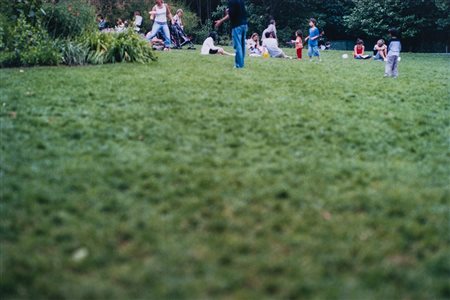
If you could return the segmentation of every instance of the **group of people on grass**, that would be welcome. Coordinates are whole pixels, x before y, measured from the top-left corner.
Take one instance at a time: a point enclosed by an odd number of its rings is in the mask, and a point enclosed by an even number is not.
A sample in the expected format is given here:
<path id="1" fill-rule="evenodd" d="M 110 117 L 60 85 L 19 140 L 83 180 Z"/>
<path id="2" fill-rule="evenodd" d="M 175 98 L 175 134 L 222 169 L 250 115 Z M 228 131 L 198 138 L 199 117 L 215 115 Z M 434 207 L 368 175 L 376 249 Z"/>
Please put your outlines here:
<path id="1" fill-rule="evenodd" d="M 276 24 L 275 20 L 271 20 L 269 26 L 263 31 L 261 41 L 258 33 L 253 33 L 250 38 L 245 40 L 240 47 L 245 56 L 245 49 L 251 57 L 267 57 L 292 59 L 292 57 L 285 54 L 285 53 L 279 46 L 277 37 Z M 320 61 L 320 53 L 318 41 L 321 35 L 316 25 L 317 21 L 312 17 L 309 22 L 309 35 L 305 38 L 305 42 L 308 41 L 308 55 L 310 59 L 317 57 Z M 227 52 L 222 48 L 216 46 L 215 43 L 217 40 L 217 33 L 211 32 L 208 38 L 204 41 L 201 53 L 207 55 L 208 54 L 235 55 Z M 290 42 L 296 47 L 297 59 L 302 59 L 302 53 L 304 45 L 302 30 L 297 30 L 295 33 L 296 39 Z M 240 39 L 237 43 L 241 43 Z M 218 21 L 220 26 L 221 21 Z"/>
<path id="2" fill-rule="evenodd" d="M 393 28 L 389 30 L 389 34 L 391 39 L 388 47 L 383 39 L 378 40 L 373 49 L 373 55 L 365 55 L 365 50 L 364 43 L 362 39 L 357 39 L 356 44 L 354 47 L 353 57 L 356 59 L 360 59 L 364 60 L 373 58 L 376 61 L 383 61 L 386 63 L 385 68 L 385 77 L 398 77 L 398 63 L 400 55 L 401 49 L 401 43 L 399 39 L 399 34 L 397 30 Z"/>
<path id="3" fill-rule="evenodd" d="M 171 37 L 175 35 L 175 41 L 181 44 L 189 40 L 184 32 L 183 17 L 184 13 L 182 9 L 177 9 L 175 16 L 172 15 L 170 6 L 162 0 L 155 0 L 155 4 L 149 13 L 150 19 L 153 23 L 151 31 L 146 34 L 145 37 L 152 45 L 159 49 L 159 46 L 162 46 L 161 49 L 166 51 L 170 50 L 172 43 Z M 130 28 L 128 21 L 124 21 L 120 18 L 117 19 L 114 29 L 108 28 L 108 24 L 103 16 L 100 13 L 97 17 L 98 27 L 100 31 L 107 31 L 122 32 L 129 28 Z M 134 12 L 134 17 L 131 23 L 134 30 L 139 33 L 142 33 L 143 18 L 139 10 Z"/>
<path id="4" fill-rule="evenodd" d="M 278 46 L 276 23 L 273 19 L 267 28 L 263 31 L 261 41 L 258 33 L 253 33 L 247 41 L 248 20 L 245 5 L 245 0 L 228 0 L 228 6 L 224 17 L 214 23 L 217 29 L 226 21 L 230 21 L 232 32 L 232 37 L 235 53 L 230 53 L 215 45 L 219 37 L 216 32 L 211 32 L 202 45 L 201 54 L 208 55 L 226 55 L 235 56 L 235 68 L 244 68 L 246 52 L 251 56 L 256 56 L 293 59 Z M 153 23 L 152 30 L 144 37 L 154 45 L 160 43 L 162 50 L 169 51 L 171 47 L 171 36 L 169 23 L 183 31 L 183 25 L 182 21 L 183 13 L 181 9 L 177 10 L 176 15 L 172 16 L 170 6 L 162 0 L 155 0 L 155 4 L 149 14 Z M 374 47 L 374 60 L 386 61 L 385 77 L 398 77 L 398 62 L 401 49 L 401 44 L 398 38 L 398 32 L 393 28 L 389 32 L 392 39 L 388 47 L 383 40 L 379 40 Z M 310 61 L 315 57 L 321 62 L 319 44 L 320 32 L 316 25 L 317 20 L 312 17 L 309 21 L 309 34 L 303 41 L 303 34 L 300 29 L 295 32 L 296 39 L 290 42 L 296 47 L 297 59 L 302 59 L 304 43 L 308 41 L 308 54 Z M 371 59 L 372 55 L 365 55 L 364 41 L 358 39 L 355 46 L 353 55 L 355 59 Z M 134 15 L 133 26 L 135 31 L 140 32 L 142 26 L 143 18 L 137 10 Z M 120 32 L 126 29 L 127 23 L 118 18 L 116 24 L 115 31 Z M 98 24 L 100 30 L 106 30 L 106 22 L 100 14 Z"/>

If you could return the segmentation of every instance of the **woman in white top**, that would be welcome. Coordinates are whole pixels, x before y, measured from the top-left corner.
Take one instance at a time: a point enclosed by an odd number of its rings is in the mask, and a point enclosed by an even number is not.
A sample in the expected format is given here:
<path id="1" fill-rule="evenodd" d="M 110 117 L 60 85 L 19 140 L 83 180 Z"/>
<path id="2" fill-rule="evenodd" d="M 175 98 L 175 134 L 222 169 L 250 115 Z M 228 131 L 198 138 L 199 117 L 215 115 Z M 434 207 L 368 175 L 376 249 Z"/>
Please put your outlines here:
<path id="1" fill-rule="evenodd" d="M 204 42 L 202 46 L 201 53 L 202 55 L 206 55 L 210 54 L 214 55 L 216 54 L 234 56 L 234 54 L 226 52 L 223 48 L 217 47 L 214 45 L 216 39 L 217 41 L 217 33 L 213 32 L 211 32 L 208 37 Z"/>
<path id="2" fill-rule="evenodd" d="M 164 50 L 166 51 L 170 50 L 171 42 L 170 35 L 170 31 L 168 25 L 168 20 L 172 21 L 172 15 L 170 11 L 170 7 L 161 0 L 155 0 L 156 5 L 151 9 L 153 10 L 149 12 L 151 21 L 154 21 L 153 26 L 151 32 L 147 34 L 146 38 L 150 41 L 159 33 L 157 32 L 162 32 L 164 39 L 164 43 L 165 47 Z"/>
<path id="3" fill-rule="evenodd" d="M 260 56 L 262 55 L 264 51 L 263 47 L 260 46 L 259 36 L 257 33 L 253 33 L 250 39 L 247 40 L 247 47 L 249 51 L 249 55 L 252 56 Z"/>

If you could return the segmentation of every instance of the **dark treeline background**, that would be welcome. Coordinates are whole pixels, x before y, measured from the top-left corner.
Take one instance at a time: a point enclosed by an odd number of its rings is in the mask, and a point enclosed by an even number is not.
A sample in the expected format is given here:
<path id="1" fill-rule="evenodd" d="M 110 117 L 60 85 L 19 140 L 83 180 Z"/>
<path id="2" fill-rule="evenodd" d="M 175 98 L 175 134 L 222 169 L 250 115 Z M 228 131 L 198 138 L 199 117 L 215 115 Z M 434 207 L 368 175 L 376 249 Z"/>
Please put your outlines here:
<path id="1" fill-rule="evenodd" d="M 444 0 L 328 0 L 246 0 L 249 17 L 249 31 L 261 33 L 272 17 L 276 20 L 280 41 L 288 41 L 297 29 L 307 30 L 307 20 L 311 17 L 318 19 L 318 27 L 325 32 L 326 37 L 330 40 L 348 40 L 352 41 L 359 37 L 371 42 L 379 38 L 387 38 L 387 30 L 391 27 L 397 27 L 401 30 L 405 51 L 448 52 L 450 25 L 450 0 Z M 227 1 L 223 0 L 165 0 L 175 8 L 181 7 L 190 12 L 188 28 L 192 34 L 203 37 L 208 31 L 213 29 L 212 21 L 222 17 Z M 116 16 L 126 10 L 128 14 L 132 8 L 148 9 L 154 4 L 154 0 L 90 0 L 99 10 L 104 12 L 108 15 Z M 228 42 L 229 27 L 225 26 L 219 30 L 224 40 Z"/>
<path id="2" fill-rule="evenodd" d="M 450 0 L 444 0 L 330 0 L 246 0 L 249 17 L 249 31 L 261 33 L 272 17 L 276 20 L 280 41 L 289 40 L 297 29 L 307 30 L 307 20 L 312 17 L 317 18 L 319 28 L 324 31 L 327 38 L 332 41 L 341 40 L 348 40 L 352 41 L 359 37 L 371 42 L 379 38 L 387 38 L 387 30 L 391 27 L 398 27 L 402 35 L 405 51 L 448 52 L 450 25 Z M 189 26 L 193 34 L 199 33 L 202 37 L 208 30 L 212 30 L 212 21 L 219 18 L 223 15 L 227 0 L 166 0 L 167 3 L 177 5 L 189 10 L 197 17 L 196 24 Z M 134 7 L 144 7 L 149 8 L 154 4 L 154 0 L 90 0 L 96 7 L 108 14 L 115 15 L 122 10 L 130 9 Z M 220 30 L 221 36 L 229 35 L 229 28 L 226 26 Z"/>

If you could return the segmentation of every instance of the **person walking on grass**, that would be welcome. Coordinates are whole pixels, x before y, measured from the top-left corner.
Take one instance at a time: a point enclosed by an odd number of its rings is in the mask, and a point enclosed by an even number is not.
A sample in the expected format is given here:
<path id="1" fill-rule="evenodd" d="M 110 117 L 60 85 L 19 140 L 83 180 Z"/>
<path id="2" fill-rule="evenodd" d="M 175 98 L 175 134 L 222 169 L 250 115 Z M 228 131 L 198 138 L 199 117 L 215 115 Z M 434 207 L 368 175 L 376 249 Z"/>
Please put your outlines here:
<path id="1" fill-rule="evenodd" d="M 309 36 L 305 37 L 305 41 L 308 41 L 308 55 L 311 62 L 313 56 L 317 57 L 319 61 L 321 61 L 319 49 L 318 44 L 318 40 L 320 37 L 320 32 L 318 28 L 316 26 L 317 22 L 315 18 L 311 18 L 309 24 L 310 27 L 309 32 Z"/>
<path id="2" fill-rule="evenodd" d="M 398 76 L 398 63 L 401 50 L 401 43 L 398 37 L 399 35 L 398 30 L 393 28 L 389 30 L 389 35 L 391 39 L 389 44 L 387 58 L 386 57 L 385 69 L 385 73 L 384 77 L 390 77 L 397 78 Z"/>
<path id="3" fill-rule="evenodd" d="M 221 24 L 227 20 L 230 20 L 232 29 L 232 36 L 234 48 L 236 53 L 235 60 L 235 68 L 239 69 L 244 67 L 245 62 L 246 40 L 246 35 L 248 27 L 247 22 L 247 14 L 244 0 L 228 0 L 228 8 L 225 17 L 219 20 L 215 23 L 216 28 L 220 27 Z"/>
<path id="4" fill-rule="evenodd" d="M 163 0 L 155 0 L 155 5 L 149 13 L 150 15 L 150 20 L 154 21 L 153 26 L 151 32 L 147 34 L 146 39 L 150 41 L 161 31 L 164 39 L 164 51 L 169 51 L 171 46 L 170 31 L 168 25 L 168 20 L 172 22 L 172 16 L 169 5 L 165 4 Z"/>

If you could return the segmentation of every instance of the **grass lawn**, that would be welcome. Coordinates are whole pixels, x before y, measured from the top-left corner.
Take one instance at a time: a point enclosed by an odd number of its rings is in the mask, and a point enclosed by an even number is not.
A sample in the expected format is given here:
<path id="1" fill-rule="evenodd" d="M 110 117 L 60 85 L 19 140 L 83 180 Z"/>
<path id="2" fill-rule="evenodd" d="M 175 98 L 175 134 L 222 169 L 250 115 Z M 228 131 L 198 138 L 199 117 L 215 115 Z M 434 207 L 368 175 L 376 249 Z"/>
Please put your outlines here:
<path id="1" fill-rule="evenodd" d="M 0 160 L 1 198 L 0 234 L 1 238 L 1 268 L 0 293 L 3 299 L 410 299 L 450 299 L 450 236 L 449 232 L 450 174 L 450 57 L 443 55 L 403 54 L 398 79 L 383 79 L 384 64 L 371 61 L 342 60 L 340 51 L 323 53 L 323 62 L 249 58 L 246 69 L 234 71 L 232 57 L 200 56 L 197 52 L 174 51 L 159 54 L 159 61 L 148 65 L 128 64 L 81 67 L 50 67 L 0 70 L 1 144 Z"/>

